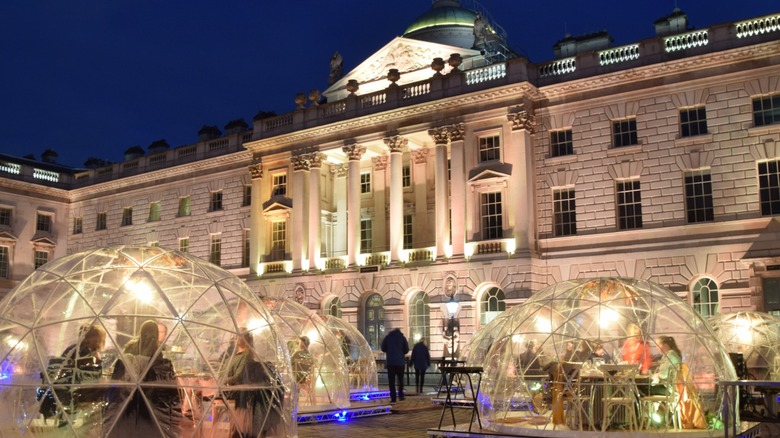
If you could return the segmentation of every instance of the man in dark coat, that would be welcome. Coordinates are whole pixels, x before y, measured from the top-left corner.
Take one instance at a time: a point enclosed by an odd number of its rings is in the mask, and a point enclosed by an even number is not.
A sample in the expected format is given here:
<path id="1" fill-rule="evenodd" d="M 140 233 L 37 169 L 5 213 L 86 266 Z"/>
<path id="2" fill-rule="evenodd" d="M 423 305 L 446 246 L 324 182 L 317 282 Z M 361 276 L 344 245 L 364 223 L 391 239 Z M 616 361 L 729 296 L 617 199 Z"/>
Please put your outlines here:
<path id="1" fill-rule="evenodd" d="M 408 341 L 399 328 L 396 328 L 384 337 L 381 346 L 381 350 L 386 353 L 386 366 L 388 371 L 388 375 L 391 403 L 395 403 L 397 399 L 403 401 L 405 397 L 403 393 L 403 377 L 405 365 L 405 361 L 404 356 L 410 351 Z M 396 379 L 398 383 L 397 392 L 396 391 Z"/>
<path id="2" fill-rule="evenodd" d="M 429 350 L 425 344 L 425 339 L 420 339 L 415 345 L 412 350 L 411 359 L 414 365 L 416 386 L 418 394 L 422 394 L 423 390 L 426 370 L 429 368 L 431 363 Z"/>

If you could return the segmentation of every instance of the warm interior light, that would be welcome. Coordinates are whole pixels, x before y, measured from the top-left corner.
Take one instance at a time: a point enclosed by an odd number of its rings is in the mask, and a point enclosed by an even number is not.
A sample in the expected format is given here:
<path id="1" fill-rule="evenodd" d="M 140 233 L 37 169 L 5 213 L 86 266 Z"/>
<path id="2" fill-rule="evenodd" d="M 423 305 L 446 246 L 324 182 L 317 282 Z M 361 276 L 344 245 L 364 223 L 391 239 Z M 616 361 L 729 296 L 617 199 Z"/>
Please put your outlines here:
<path id="1" fill-rule="evenodd" d="M 127 282 L 125 286 L 138 301 L 144 304 L 151 303 L 154 297 L 153 289 L 146 278 L 140 272 L 133 275 Z"/>
<path id="2" fill-rule="evenodd" d="M 620 315 L 617 311 L 609 307 L 601 306 L 599 314 L 599 325 L 602 327 L 607 327 L 611 324 L 618 321 Z"/>
<path id="3" fill-rule="evenodd" d="M 552 333 L 552 324 L 549 318 L 538 316 L 535 319 L 535 325 L 538 330 L 547 333 Z"/>
<path id="4" fill-rule="evenodd" d="M 246 327 L 249 332 L 261 332 L 267 329 L 269 325 L 267 321 L 263 319 L 257 318 L 252 318 L 247 322 Z"/>
<path id="5" fill-rule="evenodd" d="M 456 302 L 453 296 L 449 301 L 445 303 L 446 311 L 447 309 L 448 314 L 451 318 L 456 316 L 460 307 L 458 302 Z"/>

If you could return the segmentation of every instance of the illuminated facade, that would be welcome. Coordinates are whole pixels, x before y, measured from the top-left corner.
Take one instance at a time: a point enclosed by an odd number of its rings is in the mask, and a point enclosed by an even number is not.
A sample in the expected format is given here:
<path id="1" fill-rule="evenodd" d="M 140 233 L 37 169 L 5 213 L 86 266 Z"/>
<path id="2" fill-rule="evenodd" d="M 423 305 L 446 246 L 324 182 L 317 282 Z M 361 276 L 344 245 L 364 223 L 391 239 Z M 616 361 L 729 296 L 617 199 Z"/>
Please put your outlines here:
<path id="1" fill-rule="evenodd" d="M 283 115 L 228 125 L 225 136 L 202 129 L 202 141 L 87 170 L 51 169 L 51 164 L 3 156 L 0 168 L 0 275 L 5 292 L 32 271 L 36 261 L 106 245 L 151 244 L 182 250 L 218 264 L 244 278 L 252 290 L 264 296 L 291 298 L 323 313 L 338 314 L 360 329 L 374 349 L 387 329 L 400 326 L 410 338 L 427 337 L 434 356 L 443 353 L 446 312 L 442 305 L 453 296 L 462 304 L 459 318 L 462 341 L 501 312 L 554 282 L 595 276 L 634 277 L 657 282 L 692 303 L 703 316 L 729 311 L 780 311 L 780 145 L 780 30 L 777 15 L 691 30 L 680 11 L 656 22 L 656 35 L 629 45 L 611 46 L 608 34 L 568 37 L 555 44 L 555 60 L 536 64 L 515 55 L 503 45 L 502 29 L 452 0 L 440 0 L 401 35 L 321 92 L 295 96 L 298 109 Z M 50 216 L 49 231 L 36 225 L 39 215 Z"/>

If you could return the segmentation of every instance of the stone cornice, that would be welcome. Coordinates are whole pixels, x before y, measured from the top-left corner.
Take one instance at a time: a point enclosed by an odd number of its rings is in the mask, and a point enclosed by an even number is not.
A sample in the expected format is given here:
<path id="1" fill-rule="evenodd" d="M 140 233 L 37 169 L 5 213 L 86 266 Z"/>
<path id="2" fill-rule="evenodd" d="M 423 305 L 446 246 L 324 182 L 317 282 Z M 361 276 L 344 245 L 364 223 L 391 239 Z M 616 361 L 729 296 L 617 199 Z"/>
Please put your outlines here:
<path id="1" fill-rule="evenodd" d="M 591 93 L 594 89 L 607 87 L 624 83 L 647 79 L 655 79 L 684 73 L 705 68 L 707 69 L 773 55 L 780 53 L 780 41 L 771 42 L 698 55 L 670 61 L 652 64 L 635 68 L 604 74 L 586 77 L 570 81 L 539 87 L 539 91 L 546 97 L 553 98 L 567 94 L 587 91 Z"/>
<path id="2" fill-rule="evenodd" d="M 17 192 L 26 196 L 33 196 L 37 198 L 44 198 L 61 202 L 72 202 L 71 191 L 23 181 L 7 178 L 0 178 L 0 184 L 5 192 Z"/>
<path id="3" fill-rule="evenodd" d="M 517 99 L 518 95 L 526 94 L 533 98 L 539 96 L 537 88 L 528 82 L 523 82 L 461 95 L 439 99 L 433 99 L 427 102 L 336 122 L 308 129 L 302 129 L 272 137 L 245 143 L 245 147 L 259 153 L 268 149 L 272 150 L 301 144 L 315 139 L 320 143 L 323 136 L 340 133 L 359 128 L 374 126 L 387 122 L 396 122 L 400 119 L 420 115 L 435 114 L 454 109 L 461 110 L 463 106 L 475 103 L 481 103 L 503 99 Z"/>
<path id="4" fill-rule="evenodd" d="M 127 192 L 145 184 L 172 179 L 182 179 L 182 177 L 189 177 L 195 174 L 199 175 L 210 172 L 218 168 L 232 166 L 237 169 L 244 168 L 252 161 L 252 154 L 248 151 L 241 151 L 181 164 L 176 166 L 120 178 L 102 183 L 93 184 L 69 191 L 72 202 L 103 196 L 104 192 L 117 191 Z"/>

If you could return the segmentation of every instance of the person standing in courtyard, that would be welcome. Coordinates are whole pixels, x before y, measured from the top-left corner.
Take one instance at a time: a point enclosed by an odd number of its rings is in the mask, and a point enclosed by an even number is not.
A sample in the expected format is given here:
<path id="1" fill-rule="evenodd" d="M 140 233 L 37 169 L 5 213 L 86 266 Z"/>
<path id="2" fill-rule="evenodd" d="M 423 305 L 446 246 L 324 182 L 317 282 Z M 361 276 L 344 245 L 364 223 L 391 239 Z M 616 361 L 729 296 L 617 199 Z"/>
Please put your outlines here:
<path id="1" fill-rule="evenodd" d="M 421 338 L 414 346 L 412 350 L 411 359 L 414 365 L 415 371 L 415 375 L 416 389 L 418 394 L 422 394 L 423 390 L 426 370 L 429 368 L 431 363 L 429 349 L 425 344 L 425 340 Z"/>
<path id="2" fill-rule="evenodd" d="M 410 351 L 408 341 L 399 328 L 396 328 L 386 335 L 381 344 L 381 350 L 386 353 L 386 365 L 388 373 L 389 388 L 391 399 L 391 403 L 395 403 L 397 399 L 403 401 L 405 398 L 403 391 L 403 377 L 405 365 L 405 361 L 404 356 Z"/>

